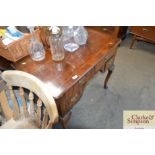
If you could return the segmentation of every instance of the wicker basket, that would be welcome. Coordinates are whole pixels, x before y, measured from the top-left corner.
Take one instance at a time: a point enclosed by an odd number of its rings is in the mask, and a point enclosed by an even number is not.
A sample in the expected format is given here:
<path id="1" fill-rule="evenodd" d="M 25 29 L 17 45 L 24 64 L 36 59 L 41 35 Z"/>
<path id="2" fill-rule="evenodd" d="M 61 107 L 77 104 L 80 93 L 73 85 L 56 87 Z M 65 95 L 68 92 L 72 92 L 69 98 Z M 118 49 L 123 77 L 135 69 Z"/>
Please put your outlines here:
<path id="1" fill-rule="evenodd" d="M 4 57 L 4 58 L 13 62 L 15 62 L 28 55 L 29 54 L 28 49 L 30 42 L 31 34 L 27 33 L 25 33 L 23 37 L 7 45 L 4 45 L 1 39 L 0 40 L 0 56 Z M 36 37 L 40 40 L 40 31 L 38 28 L 35 32 Z"/>

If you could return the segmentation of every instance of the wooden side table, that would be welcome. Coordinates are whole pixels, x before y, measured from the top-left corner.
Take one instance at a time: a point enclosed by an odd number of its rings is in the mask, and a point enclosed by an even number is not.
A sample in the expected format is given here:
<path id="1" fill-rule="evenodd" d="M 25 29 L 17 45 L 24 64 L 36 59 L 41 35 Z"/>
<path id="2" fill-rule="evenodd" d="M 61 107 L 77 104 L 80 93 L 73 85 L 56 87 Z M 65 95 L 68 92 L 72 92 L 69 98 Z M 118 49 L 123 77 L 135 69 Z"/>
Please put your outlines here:
<path id="1" fill-rule="evenodd" d="M 45 86 L 53 93 L 53 97 L 55 98 L 59 113 L 59 121 L 64 128 L 67 128 L 67 123 L 71 116 L 71 110 L 78 101 L 82 95 L 85 87 L 88 81 L 99 71 L 103 72 L 108 71 L 108 73 L 104 83 L 104 88 L 107 88 L 107 83 L 113 71 L 114 67 L 114 62 L 116 54 L 117 48 L 120 42 L 120 39 L 106 33 L 102 33 L 93 29 L 88 29 L 88 41 L 86 45 L 82 46 L 76 51 L 72 53 L 65 52 L 65 60 L 61 62 L 53 62 L 51 56 L 51 52 L 49 51 L 46 52 L 46 56 L 44 60 L 39 62 L 34 61 L 28 56 L 17 62 L 12 65 L 16 69 L 24 71 L 34 75 L 44 82 Z"/>

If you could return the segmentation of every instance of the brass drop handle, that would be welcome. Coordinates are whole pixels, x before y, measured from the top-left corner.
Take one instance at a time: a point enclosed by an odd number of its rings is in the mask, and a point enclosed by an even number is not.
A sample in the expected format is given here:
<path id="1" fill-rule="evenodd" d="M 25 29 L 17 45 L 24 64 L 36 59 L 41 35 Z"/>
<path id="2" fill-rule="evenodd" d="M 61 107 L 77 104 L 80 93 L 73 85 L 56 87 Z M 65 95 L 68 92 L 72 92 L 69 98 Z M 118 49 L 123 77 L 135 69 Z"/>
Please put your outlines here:
<path id="1" fill-rule="evenodd" d="M 150 31 L 146 28 L 143 28 L 141 29 L 145 32 L 146 32 Z"/>
<path id="2" fill-rule="evenodd" d="M 77 101 L 78 97 L 78 96 L 79 95 L 75 94 L 76 95 L 71 98 L 71 102 L 73 102 Z"/>

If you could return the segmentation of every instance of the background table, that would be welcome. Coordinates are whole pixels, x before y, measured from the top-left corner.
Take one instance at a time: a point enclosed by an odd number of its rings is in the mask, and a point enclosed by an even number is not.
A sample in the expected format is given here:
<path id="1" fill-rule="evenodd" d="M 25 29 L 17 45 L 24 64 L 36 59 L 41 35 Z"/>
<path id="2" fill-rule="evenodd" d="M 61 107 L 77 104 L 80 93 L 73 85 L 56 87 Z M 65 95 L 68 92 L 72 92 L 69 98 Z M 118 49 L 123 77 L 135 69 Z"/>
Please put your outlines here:
<path id="1" fill-rule="evenodd" d="M 130 47 L 130 49 L 132 49 L 136 41 L 141 40 L 139 41 L 151 42 L 149 43 L 155 44 L 155 26 L 131 26 L 129 29 L 131 34 L 133 35 L 132 37 L 132 41 Z"/>

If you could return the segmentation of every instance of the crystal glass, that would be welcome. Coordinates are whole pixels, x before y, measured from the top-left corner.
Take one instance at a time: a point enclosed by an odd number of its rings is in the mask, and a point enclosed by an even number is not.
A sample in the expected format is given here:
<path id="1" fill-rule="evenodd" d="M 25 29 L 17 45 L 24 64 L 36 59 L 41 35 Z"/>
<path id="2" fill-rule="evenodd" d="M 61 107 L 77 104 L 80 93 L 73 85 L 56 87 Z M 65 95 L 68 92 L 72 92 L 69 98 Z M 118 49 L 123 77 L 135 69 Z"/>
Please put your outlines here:
<path id="1" fill-rule="evenodd" d="M 62 31 L 61 29 L 57 27 L 58 28 L 53 28 L 52 34 L 49 38 L 51 52 L 52 54 L 52 59 L 55 61 L 61 61 L 63 60 L 65 55 L 63 46 L 62 37 L 63 37 L 62 35 Z"/>
<path id="2" fill-rule="evenodd" d="M 86 44 L 88 36 L 88 32 L 86 30 L 83 26 L 77 26 L 79 27 L 75 30 L 74 35 L 74 36 L 76 43 L 79 43 L 77 44 L 82 45 Z"/>
<path id="3" fill-rule="evenodd" d="M 67 26 L 63 27 L 63 41 L 64 49 L 67 51 L 72 52 L 76 51 L 79 47 L 79 46 L 76 42 L 74 36 L 74 32 L 77 28 L 77 26 Z"/>
<path id="4" fill-rule="evenodd" d="M 31 58 L 35 61 L 40 61 L 44 59 L 45 57 L 45 51 L 42 43 L 40 41 L 39 42 L 35 36 L 34 29 L 33 31 L 30 27 L 30 31 L 32 35 L 32 37 L 30 41 L 29 51 Z"/>

